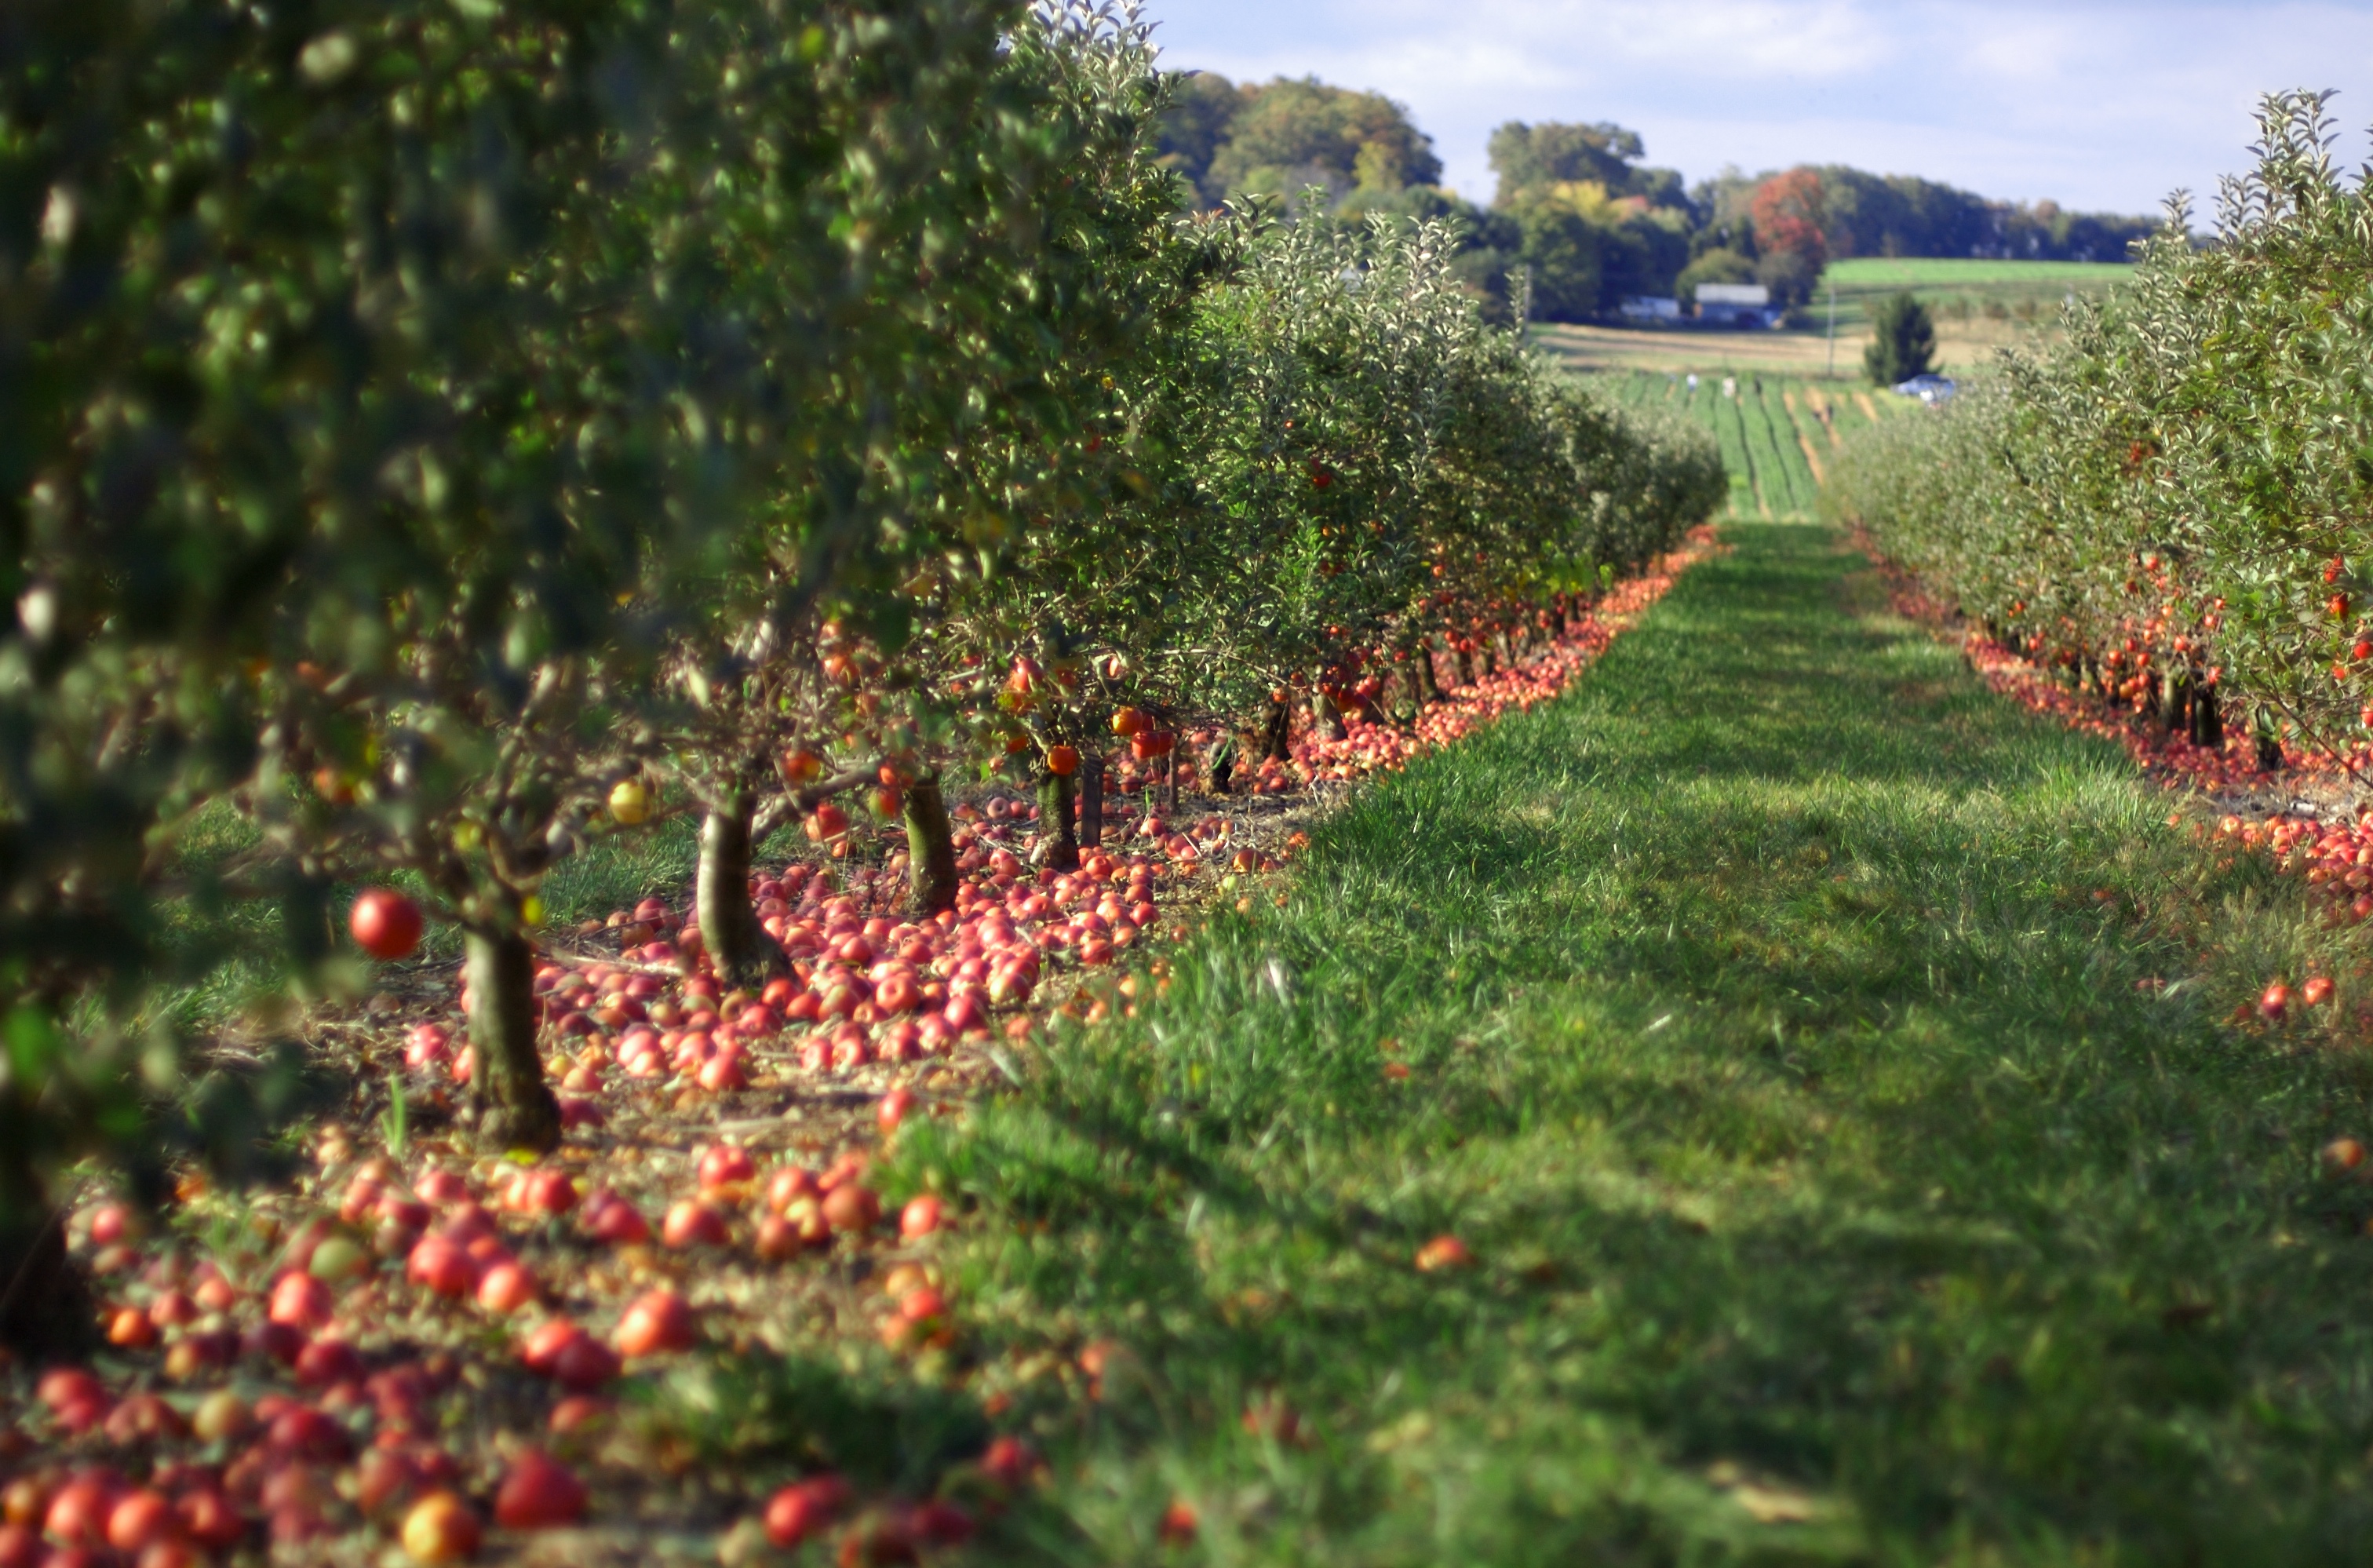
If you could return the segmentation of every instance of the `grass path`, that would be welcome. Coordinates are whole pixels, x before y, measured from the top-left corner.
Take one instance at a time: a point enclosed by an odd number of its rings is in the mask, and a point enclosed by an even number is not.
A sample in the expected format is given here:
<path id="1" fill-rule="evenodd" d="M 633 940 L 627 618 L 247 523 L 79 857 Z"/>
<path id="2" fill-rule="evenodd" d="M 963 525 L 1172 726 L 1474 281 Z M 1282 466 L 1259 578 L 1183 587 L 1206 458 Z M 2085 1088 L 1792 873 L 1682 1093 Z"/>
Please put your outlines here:
<path id="1" fill-rule="evenodd" d="M 2348 1060 L 2218 1024 L 2250 978 L 2297 965 L 2315 938 L 2284 884 L 2184 847 L 2122 758 L 1983 694 L 1949 651 L 1885 614 L 1867 575 L 1818 528 L 1738 523 L 1735 555 L 1701 566 L 1568 696 L 1373 789 L 1321 832 L 1282 907 L 1227 919 L 1179 952 L 1165 999 L 1053 1047 L 1023 1090 L 968 1121 L 909 1133 L 898 1176 L 964 1192 L 970 1210 L 951 1279 L 988 1386 L 1056 1460 L 1048 1505 L 999 1527 L 1017 1560 L 1441 1564 L 2359 1562 L 2373 1522 L 2373 1259 L 2368 1188 L 2320 1182 L 2314 1151 L 2335 1131 L 2362 1131 L 2366 1082 Z M 1473 1269 L 1420 1274 L 1412 1254 L 1444 1231 L 1473 1247 Z M 1156 1524 L 1175 1499 L 1197 1511 L 1196 1543 L 1161 1545 Z M 1101 1398 L 1084 1396 L 1077 1352 L 1101 1340 Z"/>

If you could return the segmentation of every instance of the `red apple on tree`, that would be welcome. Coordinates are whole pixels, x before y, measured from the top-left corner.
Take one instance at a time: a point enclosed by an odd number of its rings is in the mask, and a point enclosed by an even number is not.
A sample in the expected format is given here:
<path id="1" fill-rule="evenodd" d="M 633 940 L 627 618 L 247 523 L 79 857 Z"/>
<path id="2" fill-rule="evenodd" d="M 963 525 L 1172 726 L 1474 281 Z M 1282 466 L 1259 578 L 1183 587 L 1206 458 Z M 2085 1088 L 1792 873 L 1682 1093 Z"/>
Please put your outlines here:
<path id="1" fill-rule="evenodd" d="M 350 913 L 349 929 L 357 944 L 374 958 L 393 962 L 410 956 L 417 948 L 424 928 L 423 914 L 414 899 L 384 887 L 371 887 L 357 897 Z"/>

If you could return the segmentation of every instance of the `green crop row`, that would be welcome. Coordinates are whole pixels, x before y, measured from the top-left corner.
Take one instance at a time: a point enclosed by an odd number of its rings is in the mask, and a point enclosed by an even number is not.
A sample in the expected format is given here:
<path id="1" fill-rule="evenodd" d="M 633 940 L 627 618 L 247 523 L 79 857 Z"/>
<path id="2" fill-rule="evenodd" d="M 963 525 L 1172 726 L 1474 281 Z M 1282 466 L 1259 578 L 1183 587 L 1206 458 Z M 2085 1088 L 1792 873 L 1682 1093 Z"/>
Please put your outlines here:
<path id="1" fill-rule="evenodd" d="M 1887 393 L 1872 394 L 1838 382 L 1718 371 L 1700 371 L 1693 390 L 1686 373 L 1637 370 L 1599 375 L 1591 383 L 1617 406 L 1675 410 L 1715 434 L 1732 490 L 1732 512 L 1741 517 L 1810 515 L 1818 509 L 1822 478 L 1836 441 L 1907 404 Z"/>

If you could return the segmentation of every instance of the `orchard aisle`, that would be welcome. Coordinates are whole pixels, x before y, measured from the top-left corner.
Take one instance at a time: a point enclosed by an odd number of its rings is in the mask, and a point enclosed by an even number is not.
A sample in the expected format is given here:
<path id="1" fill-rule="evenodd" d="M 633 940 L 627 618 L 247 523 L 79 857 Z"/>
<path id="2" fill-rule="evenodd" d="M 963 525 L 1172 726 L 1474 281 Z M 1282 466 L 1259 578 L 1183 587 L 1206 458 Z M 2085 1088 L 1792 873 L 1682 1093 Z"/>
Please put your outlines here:
<path id="1" fill-rule="evenodd" d="M 2217 1024 L 2242 979 L 2296 959 L 2308 934 L 2296 892 L 2254 865 L 2218 871 L 2165 828 L 2167 807 L 2115 753 L 1986 696 L 1950 651 L 1888 615 L 1870 575 L 1819 528 L 1733 524 L 1734 555 L 1701 564 L 1572 691 L 1372 790 L 1320 834 L 1286 901 L 1182 948 L 1166 1003 L 1058 1043 L 1026 1089 L 959 1127 L 913 1129 L 896 1163 L 969 1194 L 954 1293 L 1002 1422 L 1035 1428 L 1056 1463 L 1046 1508 L 1017 1521 L 1050 1559 L 1157 1562 L 1163 1533 L 1192 1560 L 1312 1564 L 1768 1561 L 2357 1562 L 2373 1514 L 2373 1253 L 2367 1188 L 2318 1180 L 2317 1147 L 2365 1126 L 2364 1095 L 2341 1058 Z M 1472 1253 L 1467 1266 L 1415 1266 L 1444 1234 Z"/>

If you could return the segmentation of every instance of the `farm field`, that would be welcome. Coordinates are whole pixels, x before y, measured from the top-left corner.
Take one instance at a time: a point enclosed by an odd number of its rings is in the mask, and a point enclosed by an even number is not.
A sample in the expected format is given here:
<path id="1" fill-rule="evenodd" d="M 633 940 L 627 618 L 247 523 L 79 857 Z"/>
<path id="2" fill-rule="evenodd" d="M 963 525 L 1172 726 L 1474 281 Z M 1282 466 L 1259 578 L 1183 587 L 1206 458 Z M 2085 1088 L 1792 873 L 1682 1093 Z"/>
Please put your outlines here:
<path id="1" fill-rule="evenodd" d="M 1975 259 L 1856 257 L 1831 263 L 1823 279 L 1836 289 L 1839 328 L 1866 333 L 1869 308 L 1879 299 L 1906 288 L 1929 306 L 1942 330 L 1949 328 L 1975 341 L 1973 333 L 1989 323 L 2002 333 L 2052 322 L 2063 299 L 2071 295 L 2104 296 L 2130 282 L 2135 270 L 2129 263 L 2002 261 Z M 1827 291 L 1817 297 L 1808 313 L 1826 321 Z"/>
<path id="2" fill-rule="evenodd" d="M 1750 369 L 1692 372 L 1610 371 L 1589 378 L 1586 383 L 1615 404 L 1675 412 L 1712 431 L 1720 444 L 1730 486 L 1729 516 L 1743 519 L 1810 518 L 1829 459 L 1853 432 L 1878 421 L 1920 412 L 1907 400 L 1856 381 L 1813 380 Z M 1736 390 L 1735 396 L 1724 391 L 1726 380 Z"/>
<path id="3" fill-rule="evenodd" d="M 2120 263 L 1855 258 L 1831 263 L 1824 277 L 1837 294 L 1835 363 L 1840 377 L 1859 377 L 1862 355 L 1868 339 L 1868 310 L 1876 300 L 1906 288 L 1929 306 L 1936 324 L 1940 361 L 1947 373 L 1965 374 L 1981 368 L 1993 350 L 2031 341 L 2051 341 L 2059 303 L 2069 293 L 2098 294 L 2112 290 L 2132 275 L 2132 267 Z M 1536 344 L 1575 370 L 1689 370 L 1718 367 L 1819 377 L 1829 366 L 1826 291 L 1807 309 L 1806 324 L 1772 332 L 1707 332 L 1557 323 L 1537 324 L 1531 333 Z"/>
<path id="4" fill-rule="evenodd" d="M 1569 696 L 1383 784 L 1318 830 L 1280 907 L 1219 921 L 1179 956 L 1165 1004 L 1059 1044 L 1021 1092 L 900 1151 L 901 1168 L 944 1170 L 972 1215 L 953 1261 L 967 1323 L 993 1364 L 1045 1368 L 1033 1393 L 1063 1450 L 1048 1557 L 1139 1562 L 1159 1555 L 1155 1523 L 1183 1503 L 1214 1562 L 1562 1562 L 1620 1550 L 1661 1562 L 2343 1562 L 2364 1523 L 2355 1474 L 2373 1428 L 2352 1392 L 2373 1357 L 2365 1188 L 2319 1185 L 2314 1153 L 2355 1100 L 2347 1064 L 2220 1028 L 2214 999 L 2309 954 L 2304 891 L 2255 860 L 2215 866 L 2163 825 L 2164 802 L 2115 752 L 1986 695 L 1946 648 L 1884 613 L 1868 572 L 1816 526 L 1733 524 L 1736 555 L 1701 566 Z M 1102 1378 L 1093 1407 L 1070 1406 L 1047 1351 L 1089 1344 Z M 1472 1265 L 1412 1269 L 1440 1235 L 1455 1235 Z"/>

